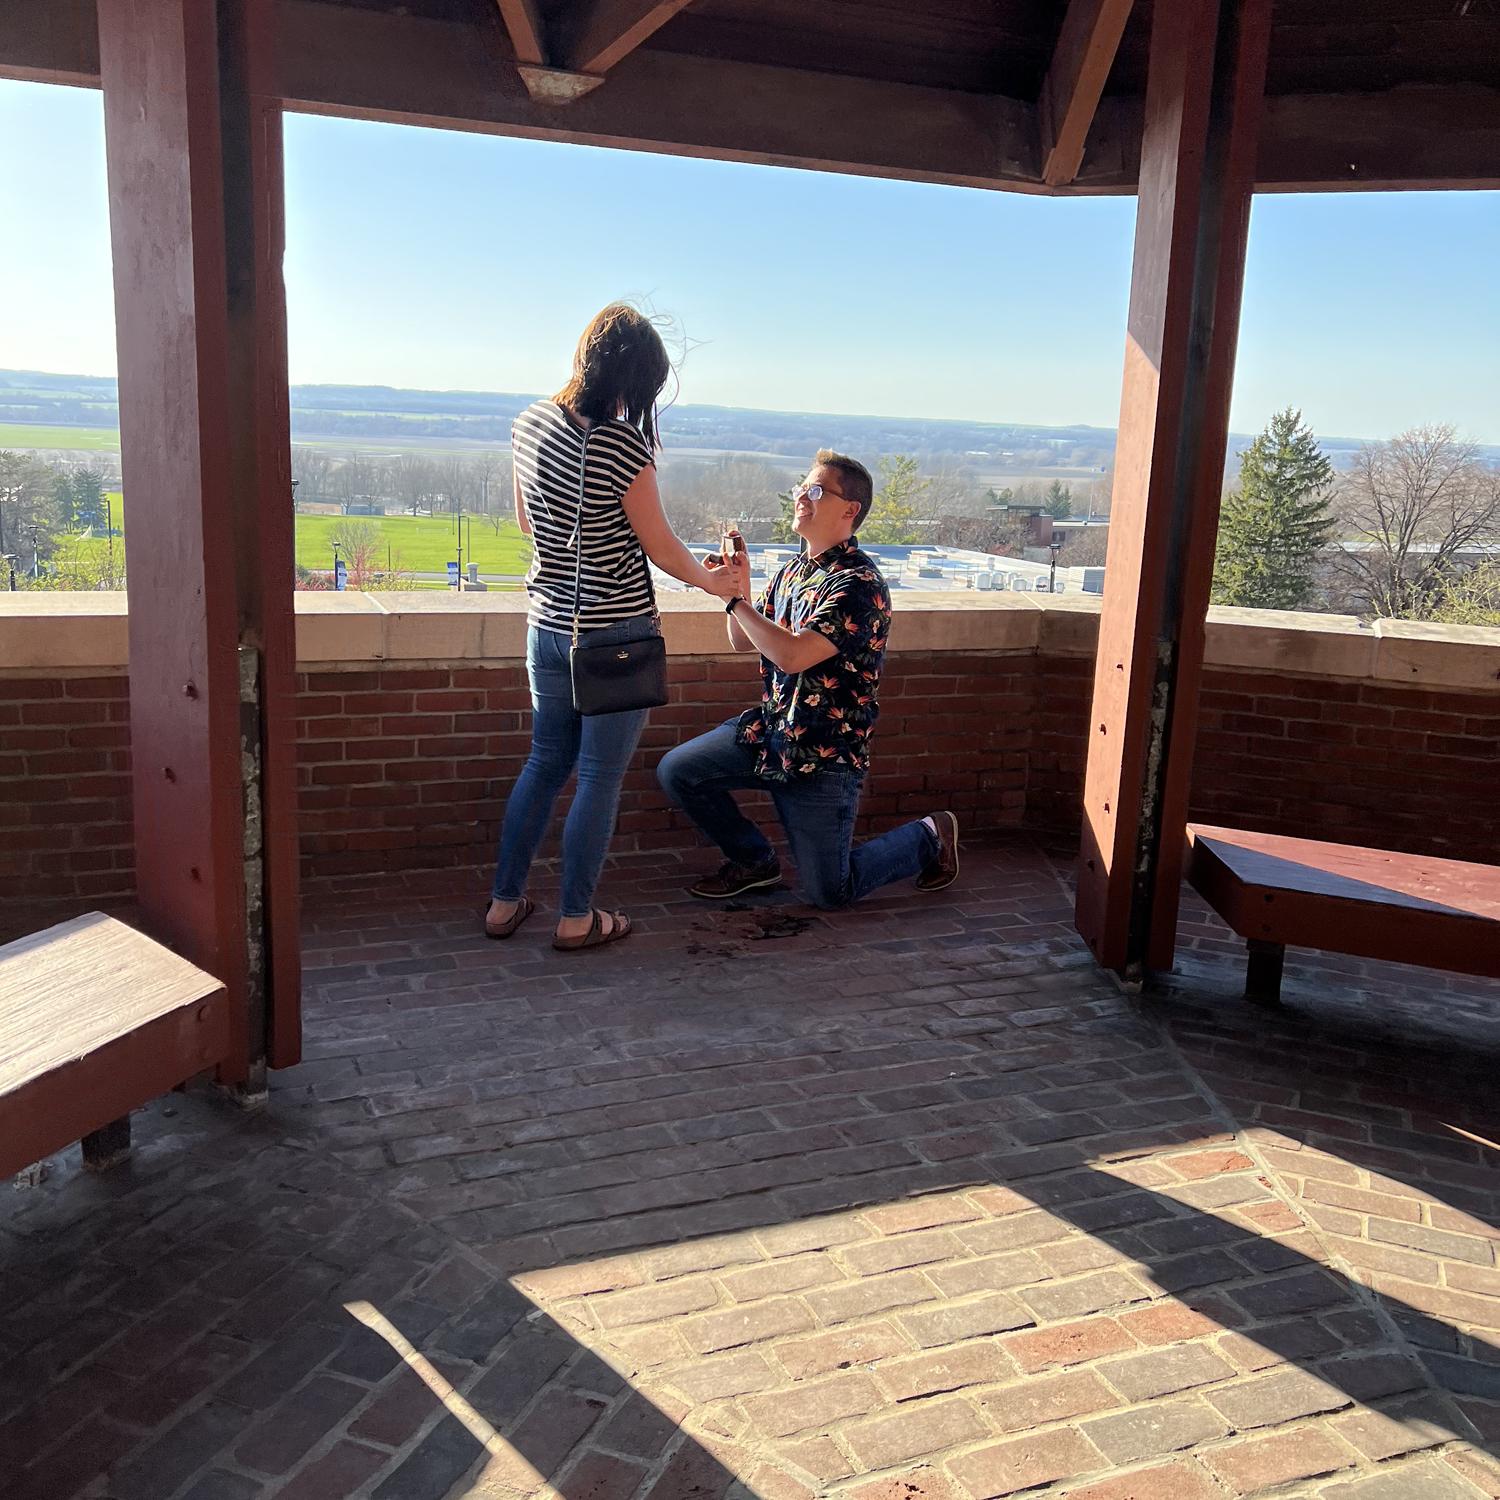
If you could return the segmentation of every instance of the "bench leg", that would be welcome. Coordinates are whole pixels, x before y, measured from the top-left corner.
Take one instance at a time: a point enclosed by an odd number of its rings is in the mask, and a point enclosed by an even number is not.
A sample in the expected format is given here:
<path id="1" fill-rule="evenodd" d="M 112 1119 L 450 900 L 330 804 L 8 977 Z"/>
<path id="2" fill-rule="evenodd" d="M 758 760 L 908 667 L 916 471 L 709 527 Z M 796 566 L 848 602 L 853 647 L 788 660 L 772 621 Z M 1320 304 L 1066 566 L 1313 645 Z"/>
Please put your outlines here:
<path id="1" fill-rule="evenodd" d="M 1245 998 L 1254 1003 L 1273 1006 L 1280 1005 L 1285 952 L 1284 945 L 1253 939 L 1248 941 L 1248 959 Z"/>
<path id="2" fill-rule="evenodd" d="M 126 1159 L 131 1153 L 131 1131 L 130 1118 L 128 1114 L 83 1137 L 82 1144 L 84 1166 L 90 1171 L 99 1172 L 114 1166 Z"/>

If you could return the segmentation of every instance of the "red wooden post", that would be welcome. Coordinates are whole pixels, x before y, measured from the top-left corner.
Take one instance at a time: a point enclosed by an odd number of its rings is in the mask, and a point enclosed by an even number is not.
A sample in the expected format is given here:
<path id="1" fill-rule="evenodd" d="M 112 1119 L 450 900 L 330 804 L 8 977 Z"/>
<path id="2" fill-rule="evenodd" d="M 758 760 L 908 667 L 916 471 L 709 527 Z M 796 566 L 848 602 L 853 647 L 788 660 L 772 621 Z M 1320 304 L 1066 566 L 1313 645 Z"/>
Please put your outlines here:
<path id="1" fill-rule="evenodd" d="M 299 1045 L 295 862 L 292 858 L 292 547 L 283 290 L 279 110 L 269 78 L 272 11 L 268 0 L 111 0 L 98 8 L 116 303 L 122 467 L 131 510 L 129 549 L 130 697 L 137 879 L 142 912 L 153 933 L 225 983 L 235 1018 L 233 1051 L 220 1068 L 221 1079 L 258 1093 L 269 1046 L 278 1065 L 295 1061 Z"/>
<path id="2" fill-rule="evenodd" d="M 1153 16 L 1128 333 L 1103 611 L 1092 705 L 1076 921 L 1100 965 L 1132 974 L 1171 966 L 1181 877 L 1189 781 L 1223 467 L 1247 234 L 1270 29 L 1270 0 L 1156 0 Z"/>

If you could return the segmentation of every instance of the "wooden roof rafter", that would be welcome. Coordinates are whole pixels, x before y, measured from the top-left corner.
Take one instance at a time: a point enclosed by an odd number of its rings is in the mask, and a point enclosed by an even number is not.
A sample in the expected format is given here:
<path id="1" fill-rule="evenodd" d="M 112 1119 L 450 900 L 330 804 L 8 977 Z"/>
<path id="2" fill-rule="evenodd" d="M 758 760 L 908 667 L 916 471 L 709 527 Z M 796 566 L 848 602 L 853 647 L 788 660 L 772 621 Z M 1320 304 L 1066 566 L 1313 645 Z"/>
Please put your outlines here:
<path id="1" fill-rule="evenodd" d="M 648 39 L 676 14 L 687 7 L 691 0 L 592 0 L 588 4 L 577 7 L 579 17 L 573 24 L 573 34 L 566 47 L 566 66 L 574 71 L 603 75 Z"/>
<path id="2" fill-rule="evenodd" d="M 534 0 L 497 0 L 500 17 L 510 41 L 518 74 L 533 102 L 546 105 L 566 105 L 590 93 L 604 81 L 602 75 L 553 65 L 553 48 L 550 44 L 547 25 Z"/>
<path id="3" fill-rule="evenodd" d="M 1124 32 L 1134 0 L 1070 0 L 1038 102 L 1042 181 L 1049 187 L 1062 187 L 1075 181 L 1083 160 L 1085 145 Z"/>
<path id="4" fill-rule="evenodd" d="M 497 0 L 501 17 L 511 42 L 519 75 L 535 103 L 569 105 L 604 83 L 605 75 L 692 0 L 586 0 L 555 17 L 550 27 L 533 0 Z"/>
<path id="5" fill-rule="evenodd" d="M 545 24 L 534 0 L 497 0 L 500 15 L 511 41 L 517 65 L 543 67 L 550 65 Z"/>

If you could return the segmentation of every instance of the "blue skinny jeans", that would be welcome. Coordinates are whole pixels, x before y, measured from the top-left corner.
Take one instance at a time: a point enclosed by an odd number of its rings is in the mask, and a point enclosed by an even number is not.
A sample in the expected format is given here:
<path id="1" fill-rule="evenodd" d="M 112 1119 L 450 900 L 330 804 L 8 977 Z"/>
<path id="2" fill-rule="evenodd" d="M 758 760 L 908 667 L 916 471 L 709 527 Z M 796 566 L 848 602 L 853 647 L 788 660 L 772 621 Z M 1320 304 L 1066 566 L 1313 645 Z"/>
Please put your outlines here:
<path id="1" fill-rule="evenodd" d="M 556 798 L 577 766 L 577 787 L 563 830 L 561 915 L 580 918 L 589 914 L 616 819 L 622 778 L 639 742 L 649 710 L 582 716 L 574 710 L 569 666 L 570 636 L 532 626 L 528 633 L 528 674 L 533 704 L 532 746 L 508 800 L 500 834 L 492 896 L 508 903 L 521 898 L 535 853 L 550 823 Z M 584 634 L 588 643 L 607 644 L 645 639 L 654 629 L 651 617 L 639 617 Z"/>
<path id="2" fill-rule="evenodd" d="M 786 782 L 768 781 L 754 774 L 755 751 L 738 743 L 736 718 L 668 752 L 658 765 L 657 777 L 665 792 L 733 862 L 753 866 L 771 859 L 775 851 L 762 832 L 740 810 L 731 792 L 756 788 L 770 793 L 787 838 L 805 897 L 818 908 L 836 909 L 848 906 L 886 884 L 917 876 L 939 852 L 938 838 L 922 820 L 910 822 L 855 847 L 852 837 L 864 778 L 847 767 L 830 768 Z"/>

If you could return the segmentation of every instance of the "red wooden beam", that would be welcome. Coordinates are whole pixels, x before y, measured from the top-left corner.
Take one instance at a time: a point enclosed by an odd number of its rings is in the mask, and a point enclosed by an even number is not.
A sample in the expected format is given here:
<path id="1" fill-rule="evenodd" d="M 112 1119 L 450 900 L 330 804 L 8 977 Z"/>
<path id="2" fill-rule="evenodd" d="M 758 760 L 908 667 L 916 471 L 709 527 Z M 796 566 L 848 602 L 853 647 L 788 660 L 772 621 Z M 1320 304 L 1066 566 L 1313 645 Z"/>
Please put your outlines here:
<path id="1" fill-rule="evenodd" d="M 673 16 L 686 7 L 690 0 L 594 0 L 583 8 L 565 52 L 565 67 L 574 73 L 605 74 L 631 52 L 642 44 Z"/>
<path id="2" fill-rule="evenodd" d="M 225 983 L 235 1042 L 222 1078 L 257 1090 L 275 1011 L 277 1062 L 296 1060 L 296 866 L 291 858 L 292 557 L 284 319 L 282 303 L 279 111 L 269 77 L 271 1 L 115 0 L 99 9 L 99 30 L 116 303 L 122 472 L 131 503 L 129 641 L 137 887 L 147 930 Z"/>
<path id="3" fill-rule="evenodd" d="M 1074 181 L 1082 160 L 1087 136 L 1100 102 L 1130 12 L 1132 0 L 1070 0 L 1039 100 L 1039 124 L 1042 131 L 1042 180 L 1051 187 L 1063 186 Z"/>
<path id="4" fill-rule="evenodd" d="M 1076 921 L 1100 964 L 1133 975 L 1171 966 L 1185 837 L 1187 796 L 1224 457 L 1248 224 L 1270 28 L 1270 0 L 1158 0 L 1154 6 L 1125 369 L 1104 602 L 1092 703 Z"/>
<path id="5" fill-rule="evenodd" d="M 516 63 L 534 66 L 546 66 L 548 62 L 545 26 L 533 0 L 498 0 L 499 10 L 513 49 Z"/>

